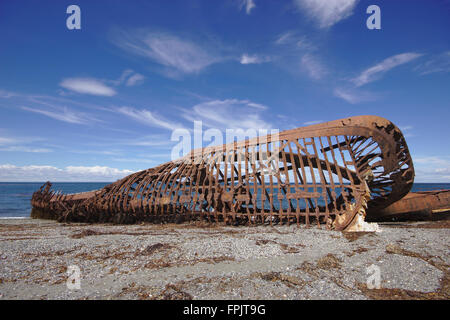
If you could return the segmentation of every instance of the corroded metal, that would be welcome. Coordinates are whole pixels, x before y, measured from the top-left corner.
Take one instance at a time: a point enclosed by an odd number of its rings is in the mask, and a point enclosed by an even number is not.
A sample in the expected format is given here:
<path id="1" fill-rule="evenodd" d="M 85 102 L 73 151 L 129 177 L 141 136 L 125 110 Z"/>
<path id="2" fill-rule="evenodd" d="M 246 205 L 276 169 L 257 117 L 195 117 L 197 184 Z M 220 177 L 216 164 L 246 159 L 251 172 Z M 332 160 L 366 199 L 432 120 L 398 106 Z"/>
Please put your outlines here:
<path id="1" fill-rule="evenodd" d="M 400 200 L 381 210 L 372 213 L 369 209 L 368 214 L 375 220 L 385 219 L 388 217 L 397 217 L 403 215 L 410 217 L 419 216 L 425 217 L 427 216 L 431 218 L 433 214 L 444 212 L 450 212 L 450 190 L 435 190 L 437 191 L 432 191 L 410 192 Z"/>
<path id="2" fill-rule="evenodd" d="M 46 216 L 63 221 L 132 223 L 138 221 L 178 221 L 200 219 L 230 223 L 295 223 L 316 224 L 325 223 L 327 227 L 339 230 L 352 228 L 364 218 L 368 206 L 372 213 L 384 209 L 407 194 L 411 189 L 414 178 L 414 168 L 405 140 L 399 128 L 386 119 L 375 116 L 358 116 L 285 131 L 278 134 L 259 137 L 224 145 L 193 150 L 187 156 L 130 175 L 97 191 L 68 195 L 51 191 L 49 182 L 32 195 L 33 216 Z"/>

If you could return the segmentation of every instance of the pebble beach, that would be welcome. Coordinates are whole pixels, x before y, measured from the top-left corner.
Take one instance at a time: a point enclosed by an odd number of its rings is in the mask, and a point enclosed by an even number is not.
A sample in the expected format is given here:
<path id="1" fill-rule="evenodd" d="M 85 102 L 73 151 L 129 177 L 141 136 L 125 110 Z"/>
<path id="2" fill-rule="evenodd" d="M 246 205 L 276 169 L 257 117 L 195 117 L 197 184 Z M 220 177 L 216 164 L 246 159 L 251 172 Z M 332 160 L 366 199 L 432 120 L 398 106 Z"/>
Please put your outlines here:
<path id="1" fill-rule="evenodd" d="M 118 225 L 63 224 L 48 220 L 22 219 L 2 219 L 0 223 L 0 299 L 196 299 L 301 299 L 448 299 L 450 294 L 449 277 L 450 252 L 449 221 L 380 224 L 382 231 L 378 233 L 344 233 L 317 227 L 292 226 L 241 226 L 237 227 L 199 223 Z M 368 277 L 372 275 L 373 266 L 378 268 L 380 276 L 379 288 L 368 288 Z M 68 285 L 75 266 L 79 271 L 79 288 Z"/>

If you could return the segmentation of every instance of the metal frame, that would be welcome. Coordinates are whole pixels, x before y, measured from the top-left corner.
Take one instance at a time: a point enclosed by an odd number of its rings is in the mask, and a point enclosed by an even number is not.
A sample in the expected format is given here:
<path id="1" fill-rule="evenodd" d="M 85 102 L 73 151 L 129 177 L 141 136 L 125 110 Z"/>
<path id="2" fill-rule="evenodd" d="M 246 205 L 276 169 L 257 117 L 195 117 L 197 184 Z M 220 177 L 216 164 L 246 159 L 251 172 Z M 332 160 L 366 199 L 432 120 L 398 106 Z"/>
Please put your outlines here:
<path id="1" fill-rule="evenodd" d="M 237 224 L 269 223 L 326 224 L 328 228 L 342 230 L 350 228 L 355 222 L 358 215 L 365 217 L 367 205 L 371 212 L 376 212 L 399 200 L 410 191 L 414 178 L 413 163 L 405 140 L 399 128 L 386 119 L 375 116 L 358 116 L 285 131 L 280 133 L 219 146 L 194 150 L 184 157 L 128 176 L 97 191 L 68 195 L 51 191 L 49 182 L 32 195 L 33 216 L 46 216 L 63 221 L 76 221 L 130 223 L 138 221 L 179 221 L 197 219 Z"/>

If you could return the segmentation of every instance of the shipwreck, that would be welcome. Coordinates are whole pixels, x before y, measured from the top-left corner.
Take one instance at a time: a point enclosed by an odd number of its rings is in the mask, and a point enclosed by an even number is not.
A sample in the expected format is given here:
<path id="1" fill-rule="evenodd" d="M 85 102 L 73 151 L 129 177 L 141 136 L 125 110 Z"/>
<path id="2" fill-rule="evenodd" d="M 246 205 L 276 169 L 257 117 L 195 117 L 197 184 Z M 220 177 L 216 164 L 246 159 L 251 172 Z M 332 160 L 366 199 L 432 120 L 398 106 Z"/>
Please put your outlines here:
<path id="1" fill-rule="evenodd" d="M 51 190 L 51 183 L 48 182 L 32 195 L 32 217 L 45 217 L 61 221 L 134 223 L 139 221 L 158 222 L 179 222 L 199 219 L 230 224 L 264 224 L 285 223 L 326 225 L 328 229 L 353 231 L 367 228 L 366 217 L 375 219 L 388 215 L 397 202 L 408 194 L 414 182 L 414 167 L 404 136 L 398 127 L 388 120 L 375 116 L 357 116 L 285 131 L 279 133 L 218 146 L 196 149 L 180 159 L 162 164 L 156 167 L 134 173 L 99 190 L 75 194 L 65 194 Z M 442 207 L 448 206 L 448 198 Z"/>

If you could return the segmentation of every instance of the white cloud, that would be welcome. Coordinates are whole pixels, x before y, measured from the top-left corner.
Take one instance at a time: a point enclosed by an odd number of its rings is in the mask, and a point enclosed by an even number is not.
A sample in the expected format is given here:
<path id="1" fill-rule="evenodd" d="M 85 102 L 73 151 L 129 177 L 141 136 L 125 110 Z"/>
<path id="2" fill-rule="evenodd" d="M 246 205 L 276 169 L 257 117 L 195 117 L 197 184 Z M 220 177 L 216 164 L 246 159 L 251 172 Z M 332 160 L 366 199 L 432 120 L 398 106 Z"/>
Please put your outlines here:
<path id="1" fill-rule="evenodd" d="M 133 86 L 137 84 L 142 83 L 145 78 L 143 75 L 136 73 L 134 74 L 128 78 L 126 82 L 126 86 Z"/>
<path id="2" fill-rule="evenodd" d="M 279 35 L 275 42 L 275 44 L 281 45 L 284 44 L 290 43 L 294 37 L 294 32 L 290 31 L 284 33 L 280 35 Z"/>
<path id="3" fill-rule="evenodd" d="M 158 147 L 158 149 L 160 149 L 171 148 L 173 144 L 169 136 L 158 134 L 152 134 L 154 135 L 149 135 L 132 139 L 120 141 L 119 143 L 130 146 L 151 147 Z"/>
<path id="4" fill-rule="evenodd" d="M 197 73 L 212 64 L 222 61 L 224 59 L 218 55 L 213 53 L 213 48 L 207 49 L 193 42 L 167 33 L 146 31 L 140 30 L 136 30 L 132 32 L 121 31 L 117 33 L 112 42 L 121 48 L 130 52 L 147 58 L 166 67 L 170 68 L 171 72 L 176 71 L 184 73 Z"/>
<path id="5" fill-rule="evenodd" d="M 294 0 L 294 4 L 301 10 L 305 11 L 308 16 L 318 22 L 320 28 L 327 28 L 348 17 L 353 14 L 353 10 L 358 2 L 358 0 Z"/>
<path id="6" fill-rule="evenodd" d="M 143 158 L 113 158 L 112 161 L 120 162 L 137 163 L 146 163 L 153 164 L 157 165 L 159 163 L 155 161 L 155 160 Z"/>
<path id="7" fill-rule="evenodd" d="M 245 103 L 250 107 L 251 107 L 259 109 L 264 110 L 268 109 L 268 107 L 264 105 L 256 103 L 251 102 L 247 100 L 243 100 L 243 103 Z"/>
<path id="8" fill-rule="evenodd" d="M 7 146 L 9 147 L 4 147 L 0 148 L 0 151 L 7 152 L 20 152 L 39 153 L 46 153 L 53 152 L 53 150 L 46 148 L 36 148 L 21 146 Z"/>
<path id="9" fill-rule="evenodd" d="M 44 153 L 53 152 L 53 150 L 47 148 L 37 147 L 37 143 L 43 139 L 35 137 L 13 137 L 15 138 L 7 137 L 0 137 L 0 152 L 21 152 L 40 153 Z M 33 144 L 32 147 L 26 145 L 28 144 Z"/>
<path id="10" fill-rule="evenodd" d="M 450 183 L 450 157 L 426 156 L 428 157 L 413 157 L 414 166 L 416 175 L 415 182 L 433 182 Z"/>
<path id="11" fill-rule="evenodd" d="M 304 122 L 303 124 L 307 126 L 321 123 L 324 121 L 322 120 L 314 120 L 312 121 Z"/>
<path id="12" fill-rule="evenodd" d="M 36 108 L 22 107 L 22 109 L 28 111 L 41 114 L 54 119 L 65 122 L 77 124 L 87 124 L 98 120 L 88 117 L 85 113 L 74 112 L 70 110 L 66 107 L 59 108 L 58 110 L 48 110 L 40 109 Z"/>
<path id="13" fill-rule="evenodd" d="M 116 94 L 115 90 L 109 87 L 102 82 L 96 79 L 90 78 L 68 78 L 61 81 L 60 86 L 64 88 L 78 93 L 102 96 L 113 96 Z"/>
<path id="14" fill-rule="evenodd" d="M 190 121 L 202 121 L 205 126 L 220 129 L 256 129 L 254 130 L 265 129 L 270 130 L 273 126 L 264 120 L 265 117 L 260 114 L 268 107 L 247 100 L 227 99 L 225 100 L 215 100 L 201 103 L 196 105 L 190 110 L 184 110 L 184 118 Z"/>
<path id="15" fill-rule="evenodd" d="M 350 80 L 352 86 L 340 87 L 335 88 L 333 92 L 335 96 L 340 98 L 352 104 L 363 102 L 376 100 L 380 96 L 369 92 L 360 90 L 357 88 L 381 78 L 386 72 L 396 67 L 414 60 L 423 55 L 422 54 L 414 53 L 402 53 L 386 58 L 381 62 L 365 70 L 358 76 Z"/>
<path id="16" fill-rule="evenodd" d="M 134 172 L 126 169 L 122 170 L 103 166 L 94 166 L 90 167 L 86 166 L 69 166 L 63 169 L 52 166 L 40 165 L 19 166 L 8 164 L 4 164 L 0 166 L 0 181 L 25 181 L 29 182 L 40 181 L 46 181 L 61 182 L 68 181 L 72 182 L 77 181 L 81 182 L 102 181 L 114 181 L 122 178 Z"/>
<path id="17" fill-rule="evenodd" d="M 126 86 L 133 86 L 139 84 L 141 84 L 145 78 L 146 77 L 141 74 L 137 73 L 130 69 L 127 69 L 122 72 L 122 74 L 118 80 L 110 80 L 109 82 L 117 86 L 123 84 L 124 82 Z"/>
<path id="18" fill-rule="evenodd" d="M 311 43 L 306 36 L 302 35 L 295 31 L 288 31 L 279 35 L 277 39 L 273 42 L 277 45 L 289 45 L 291 50 L 297 50 L 295 51 L 302 50 L 308 52 L 314 51 L 317 50 L 316 46 Z"/>
<path id="19" fill-rule="evenodd" d="M 69 149 L 68 152 L 79 154 L 88 154 L 93 155 L 91 154 L 106 155 L 112 155 L 117 156 L 115 155 L 120 155 L 124 152 L 120 151 L 106 150 L 98 150 L 87 149 L 81 150 L 73 149 Z"/>
<path id="20" fill-rule="evenodd" d="M 4 145 L 9 144 L 15 143 L 16 141 L 15 139 L 11 138 L 0 137 L 0 146 Z"/>
<path id="21" fill-rule="evenodd" d="M 403 54 L 398 54 L 385 59 L 381 62 L 365 70 L 357 77 L 351 80 L 357 87 L 361 86 L 378 79 L 386 72 L 398 66 L 409 62 L 423 55 L 422 54 L 414 53 L 401 53 Z"/>
<path id="22" fill-rule="evenodd" d="M 416 68 L 414 69 L 417 71 L 422 75 L 426 75 L 434 73 L 443 73 L 450 72 L 450 51 L 448 51 L 438 55 L 435 55 L 427 61 Z"/>
<path id="23" fill-rule="evenodd" d="M 119 78 L 120 79 L 114 80 L 109 81 L 111 82 L 115 85 L 119 85 L 125 82 L 129 76 L 130 77 L 134 72 L 134 71 L 130 69 L 125 69 L 127 70 L 124 70 Z"/>
<path id="24" fill-rule="evenodd" d="M 9 98 L 17 96 L 17 94 L 9 91 L 1 90 L 0 88 L 0 98 Z"/>
<path id="25" fill-rule="evenodd" d="M 268 62 L 271 60 L 269 57 L 264 57 L 256 55 L 257 54 L 253 55 L 243 54 L 240 59 L 240 63 L 243 64 L 258 64 Z"/>
<path id="26" fill-rule="evenodd" d="M 116 111 L 129 117 L 137 121 L 149 126 L 165 128 L 165 129 L 174 130 L 178 128 L 182 128 L 182 125 L 165 119 L 155 113 L 145 109 L 140 110 L 130 107 L 121 107 L 116 109 Z"/>
<path id="27" fill-rule="evenodd" d="M 371 101 L 376 100 L 377 96 L 371 93 L 364 91 L 352 89 L 336 88 L 334 91 L 334 95 L 348 102 L 349 103 L 354 104 L 362 102 Z"/>
<path id="28" fill-rule="evenodd" d="M 245 10 L 247 14 L 250 14 L 251 12 L 256 6 L 253 0 L 240 0 L 240 10 L 242 10 L 245 6 Z"/>
<path id="29" fill-rule="evenodd" d="M 301 64 L 302 68 L 306 71 L 311 78 L 315 80 L 318 80 L 324 77 L 328 72 L 321 62 L 314 56 L 310 54 L 305 54 L 301 59 Z"/>

